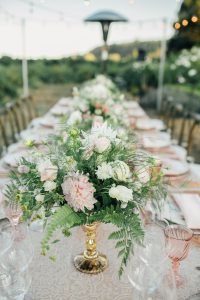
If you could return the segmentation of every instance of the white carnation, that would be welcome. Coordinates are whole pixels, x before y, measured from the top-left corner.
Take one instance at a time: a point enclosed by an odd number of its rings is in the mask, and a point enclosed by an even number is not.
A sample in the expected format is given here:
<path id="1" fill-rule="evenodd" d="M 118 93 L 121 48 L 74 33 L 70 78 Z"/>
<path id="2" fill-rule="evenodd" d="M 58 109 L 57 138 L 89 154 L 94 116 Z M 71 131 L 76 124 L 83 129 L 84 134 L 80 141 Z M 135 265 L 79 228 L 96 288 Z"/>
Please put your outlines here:
<path id="1" fill-rule="evenodd" d="M 44 184 L 44 190 L 47 191 L 51 191 L 55 189 L 56 187 L 56 183 L 53 181 L 46 181 Z"/>
<path id="2" fill-rule="evenodd" d="M 30 168 L 28 166 L 24 165 L 19 165 L 18 168 L 18 172 L 21 174 L 25 174 L 29 172 L 30 170 Z"/>
<path id="3" fill-rule="evenodd" d="M 40 194 L 38 194 L 35 198 L 37 202 L 43 202 L 44 200 L 44 195 Z"/>
<path id="4" fill-rule="evenodd" d="M 191 69 L 188 71 L 188 75 L 191 77 L 195 76 L 197 74 L 197 70 L 193 69 Z"/>
<path id="5" fill-rule="evenodd" d="M 68 125 L 72 126 L 76 124 L 81 123 L 82 119 L 82 115 L 80 111 L 75 111 L 72 113 L 71 114 L 67 122 L 67 126 Z"/>
<path id="6" fill-rule="evenodd" d="M 116 186 L 114 186 L 109 189 L 109 196 L 112 198 L 114 198 L 118 200 L 118 201 L 122 201 L 124 204 L 129 202 L 133 200 L 133 194 L 132 190 L 124 186 L 120 185 Z M 122 206 L 125 207 L 125 205 Z"/>
<path id="7" fill-rule="evenodd" d="M 58 167 L 52 164 L 50 160 L 51 159 L 45 159 L 47 160 L 40 161 L 38 165 L 37 166 L 38 172 L 39 172 L 41 177 L 41 181 L 52 181 L 56 179 L 58 170 Z"/>
<path id="8" fill-rule="evenodd" d="M 98 168 L 96 172 L 96 174 L 98 178 L 99 179 L 103 180 L 107 179 L 112 178 L 113 172 L 112 173 L 112 168 L 110 164 L 104 162 L 99 166 L 98 167 Z"/>

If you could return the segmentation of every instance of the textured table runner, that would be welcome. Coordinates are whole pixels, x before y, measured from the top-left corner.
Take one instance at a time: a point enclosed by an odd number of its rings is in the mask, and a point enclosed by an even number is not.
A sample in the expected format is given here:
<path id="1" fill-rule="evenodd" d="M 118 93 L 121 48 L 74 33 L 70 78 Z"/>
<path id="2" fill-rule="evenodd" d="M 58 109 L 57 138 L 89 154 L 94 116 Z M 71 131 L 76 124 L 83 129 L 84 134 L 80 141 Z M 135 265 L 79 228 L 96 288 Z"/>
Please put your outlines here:
<path id="1" fill-rule="evenodd" d="M 25 299 L 28 300 L 134 300 L 134 292 L 125 275 L 120 281 L 117 274 L 119 262 L 113 241 L 107 240 L 107 236 L 111 231 L 113 225 L 101 225 L 98 231 L 97 244 L 99 250 L 106 254 L 109 260 L 109 268 L 104 272 L 97 275 L 89 275 L 78 272 L 73 265 L 73 257 L 84 249 L 84 235 L 81 228 L 73 229 L 73 235 L 69 238 L 65 238 L 61 237 L 61 241 L 53 246 L 50 253 L 56 254 L 57 258 L 56 262 L 52 262 L 48 258 L 40 255 L 40 241 L 43 233 L 32 232 L 32 238 L 35 249 L 35 255 L 31 266 L 32 278 L 33 276 L 32 285 Z M 187 300 L 189 296 L 200 292 L 200 272 L 197 267 L 200 267 L 200 248 L 193 244 L 190 250 L 190 253 L 187 259 L 181 263 L 181 273 L 188 275 L 188 285 L 178 291 L 178 300 Z"/>

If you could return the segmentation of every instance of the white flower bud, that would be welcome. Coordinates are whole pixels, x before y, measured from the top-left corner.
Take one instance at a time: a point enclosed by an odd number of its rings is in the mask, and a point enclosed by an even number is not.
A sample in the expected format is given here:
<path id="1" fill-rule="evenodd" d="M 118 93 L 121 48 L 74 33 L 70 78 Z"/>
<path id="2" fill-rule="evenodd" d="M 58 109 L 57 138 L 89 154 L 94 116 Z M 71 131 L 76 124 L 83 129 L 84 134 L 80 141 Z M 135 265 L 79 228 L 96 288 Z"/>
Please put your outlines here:
<path id="1" fill-rule="evenodd" d="M 51 191 L 55 189 L 56 187 L 56 183 L 53 181 L 46 181 L 44 184 L 44 190 L 47 191 Z"/>

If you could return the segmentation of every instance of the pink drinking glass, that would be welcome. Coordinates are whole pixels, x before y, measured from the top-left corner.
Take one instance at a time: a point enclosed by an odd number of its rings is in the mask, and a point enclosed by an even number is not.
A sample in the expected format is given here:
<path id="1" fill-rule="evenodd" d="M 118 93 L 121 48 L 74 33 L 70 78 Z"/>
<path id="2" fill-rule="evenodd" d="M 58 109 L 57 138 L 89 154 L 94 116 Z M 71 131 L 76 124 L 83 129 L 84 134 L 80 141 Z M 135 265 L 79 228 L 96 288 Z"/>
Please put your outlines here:
<path id="1" fill-rule="evenodd" d="M 15 228 L 16 230 L 16 227 L 19 223 L 21 217 L 23 213 L 19 204 L 15 202 L 10 202 L 12 203 L 7 203 L 5 207 L 5 212 L 6 216 L 9 220 L 11 223 Z"/>
<path id="2" fill-rule="evenodd" d="M 184 279 L 179 273 L 179 269 L 180 261 L 181 261 L 187 257 L 191 240 L 193 236 L 193 231 L 186 227 L 181 225 L 168 225 L 164 230 L 165 237 L 166 243 L 166 249 L 168 257 L 171 259 L 172 264 L 172 268 L 174 272 L 177 287 L 180 287 L 184 285 Z"/>

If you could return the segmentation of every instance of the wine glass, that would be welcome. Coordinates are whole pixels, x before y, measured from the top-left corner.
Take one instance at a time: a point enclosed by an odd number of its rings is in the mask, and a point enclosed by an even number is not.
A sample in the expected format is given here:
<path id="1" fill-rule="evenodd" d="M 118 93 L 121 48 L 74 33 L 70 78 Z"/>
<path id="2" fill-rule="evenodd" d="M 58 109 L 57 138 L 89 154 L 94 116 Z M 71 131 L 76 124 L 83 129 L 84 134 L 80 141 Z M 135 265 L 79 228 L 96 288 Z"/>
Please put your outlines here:
<path id="1" fill-rule="evenodd" d="M 170 265 L 167 257 L 163 255 L 162 251 L 159 253 L 159 245 L 153 246 L 153 244 L 149 244 L 144 247 L 144 251 L 140 248 L 139 254 L 137 250 L 135 255 L 131 257 L 129 263 L 127 273 L 128 279 L 133 288 L 134 300 L 145 300 L 149 299 L 164 300 L 176 300 L 176 292 L 175 281 L 172 270 L 170 269 Z M 168 272 L 171 271 L 171 273 Z"/>
<path id="2" fill-rule="evenodd" d="M 144 238 L 143 245 L 136 245 L 134 248 L 134 255 L 130 255 L 129 263 L 126 271 L 128 279 L 132 286 L 134 290 L 134 300 L 145 300 L 149 299 L 164 300 L 172 300 L 176 299 L 176 291 L 175 280 L 170 263 L 166 255 L 165 248 L 165 240 L 162 226 L 159 225 L 152 222 L 145 226 L 144 230 L 145 234 Z"/>
<path id="3" fill-rule="evenodd" d="M 191 240 L 193 236 L 193 231 L 186 227 L 181 225 L 168 225 L 164 230 L 166 245 L 166 251 L 168 256 L 171 260 L 172 264 L 172 268 L 174 272 L 177 287 L 180 287 L 184 285 L 184 278 L 179 274 L 179 270 L 180 262 L 181 261 L 187 257 Z"/>
<path id="4" fill-rule="evenodd" d="M 7 300 L 11 300 L 9 299 L 16 300 L 23 300 L 30 287 L 31 283 L 31 278 L 30 273 L 27 269 L 26 271 L 20 273 L 15 271 L 8 274 L 2 278 L 0 278 L 0 293 L 1 298 L 0 299 Z"/>
<path id="5" fill-rule="evenodd" d="M 31 277 L 29 271 L 29 266 L 33 256 L 33 249 L 29 234 L 28 227 L 24 223 L 19 223 L 17 230 L 15 233 L 14 240 L 11 246 L 0 258 L 0 267 L 2 271 L 2 275 L 0 278 L 0 293 L 6 297 L 8 297 L 4 299 L 22 300 L 27 292 L 30 286 L 31 282 Z M 19 239 L 18 234 L 20 237 Z"/>
<path id="6" fill-rule="evenodd" d="M 20 219 L 23 214 L 22 210 L 20 206 L 19 202 L 15 201 L 11 201 L 9 202 L 5 202 L 5 208 L 4 208 L 6 216 L 10 221 L 11 223 L 14 227 L 16 230 L 16 228 L 19 223 Z"/>
<path id="7" fill-rule="evenodd" d="M 12 246 L 14 238 L 14 235 L 13 228 L 10 223 L 8 219 L 6 218 L 0 220 L 0 257 L 5 254 L 7 250 Z"/>
<path id="8" fill-rule="evenodd" d="M 0 257 L 0 263 L 2 267 L 5 271 L 11 272 L 12 270 L 16 270 L 19 272 L 21 272 L 28 268 L 29 265 L 32 260 L 34 252 L 28 228 L 25 224 L 21 223 L 18 225 L 18 229 L 16 233 L 15 231 L 15 235 L 13 243 L 6 253 Z"/>

